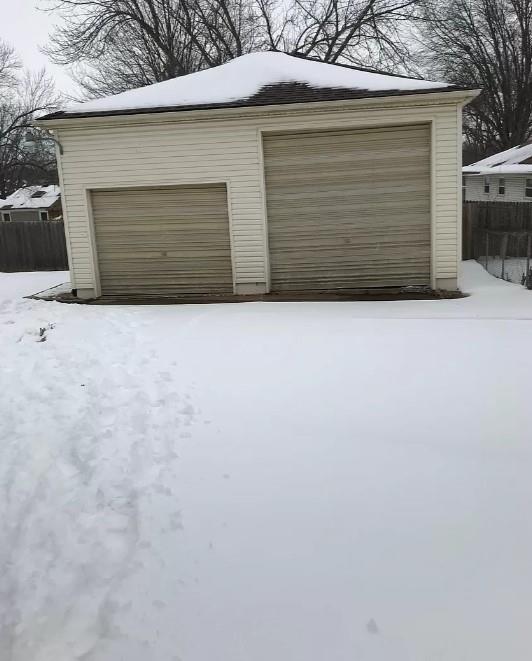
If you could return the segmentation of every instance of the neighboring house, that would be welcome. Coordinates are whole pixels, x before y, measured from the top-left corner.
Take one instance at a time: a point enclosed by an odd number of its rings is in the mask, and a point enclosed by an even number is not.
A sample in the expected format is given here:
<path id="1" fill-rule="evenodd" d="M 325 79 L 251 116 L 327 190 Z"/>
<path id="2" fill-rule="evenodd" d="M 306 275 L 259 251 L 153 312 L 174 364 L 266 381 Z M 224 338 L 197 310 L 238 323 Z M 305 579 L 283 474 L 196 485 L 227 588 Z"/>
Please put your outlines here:
<path id="1" fill-rule="evenodd" d="M 82 103 L 40 119 L 38 125 L 54 131 L 63 151 L 60 162 L 72 283 L 78 296 L 219 293 L 253 294 L 274 291 L 328 290 L 418 285 L 452 290 L 457 287 L 461 216 L 461 110 L 478 92 L 441 83 L 382 74 L 270 52 L 245 55 L 219 67 L 101 99 Z"/>
<path id="2" fill-rule="evenodd" d="M 532 202 L 532 141 L 509 149 L 479 161 L 463 168 L 463 197 L 465 201 L 520 202 Z"/>
<path id="3" fill-rule="evenodd" d="M 47 186 L 31 186 L 22 188 L 11 194 L 4 200 L 0 200 L 0 219 L 3 221 L 15 221 L 20 220 L 41 221 L 62 219 L 62 214 L 61 195 L 59 186 L 53 185 Z"/>

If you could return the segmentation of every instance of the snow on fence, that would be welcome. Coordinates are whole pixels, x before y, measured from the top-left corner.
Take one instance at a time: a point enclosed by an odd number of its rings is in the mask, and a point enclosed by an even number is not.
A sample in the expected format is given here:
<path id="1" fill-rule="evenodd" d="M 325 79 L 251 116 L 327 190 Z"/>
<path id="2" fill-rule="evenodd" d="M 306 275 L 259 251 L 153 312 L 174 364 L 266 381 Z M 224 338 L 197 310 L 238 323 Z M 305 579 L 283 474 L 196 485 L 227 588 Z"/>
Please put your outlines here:
<path id="1" fill-rule="evenodd" d="M 68 269 L 68 264 L 63 222 L 57 221 L 12 221 L 10 222 L 0 222 L 0 271 L 8 272 L 23 271 L 41 271 L 64 270 Z"/>
<path id="2" fill-rule="evenodd" d="M 476 260 L 484 266 L 489 273 L 505 280 L 525 285 L 528 289 L 532 289 L 531 259 L 532 255 L 532 203 L 478 202 L 465 202 L 463 209 L 463 258 Z"/>

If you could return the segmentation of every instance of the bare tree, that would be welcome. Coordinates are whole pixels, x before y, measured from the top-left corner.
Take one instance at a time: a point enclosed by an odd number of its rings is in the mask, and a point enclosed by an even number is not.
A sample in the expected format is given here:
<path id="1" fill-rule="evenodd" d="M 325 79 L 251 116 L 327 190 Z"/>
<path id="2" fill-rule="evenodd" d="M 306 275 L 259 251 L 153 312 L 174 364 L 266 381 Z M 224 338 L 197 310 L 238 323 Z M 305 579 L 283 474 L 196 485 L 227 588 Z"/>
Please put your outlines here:
<path id="1" fill-rule="evenodd" d="M 21 66 L 20 62 L 16 56 L 13 48 L 0 40 L 0 91 L 5 91 L 9 86 L 14 84 L 16 80 L 16 75 Z"/>
<path id="2" fill-rule="evenodd" d="M 46 51 L 55 63 L 74 66 L 75 77 L 87 96 L 98 96 L 152 83 L 221 64 L 233 58 L 254 50 L 277 50 L 330 62 L 348 62 L 360 64 L 404 64 L 407 51 L 404 36 L 405 28 L 415 16 L 419 0 L 112 0 L 45 0 L 48 8 L 59 12 L 63 17 L 63 22 L 53 35 Z"/>
<path id="3" fill-rule="evenodd" d="M 45 51 L 55 63 L 74 66 L 74 78 L 88 96 L 108 94 L 169 79 L 222 63 L 254 48 L 251 37 L 259 15 L 250 13 L 244 0 L 112 0 L 49 0 L 45 6 L 59 13 L 64 21 L 53 35 Z"/>
<path id="4" fill-rule="evenodd" d="M 408 36 L 410 25 L 418 16 L 419 0 L 293 0 L 274 28 L 270 27 L 269 16 L 280 14 L 264 4 L 268 0 L 259 0 L 265 21 L 268 26 L 271 46 L 289 53 L 313 57 L 329 63 L 345 62 L 357 65 L 410 68 Z"/>
<path id="5" fill-rule="evenodd" d="M 58 98 L 54 91 L 53 84 L 43 71 L 32 73 L 26 72 L 21 74 L 21 65 L 11 48 L 0 42 L 0 197 L 4 197 L 23 185 L 51 183 L 57 179 L 53 142 L 49 141 L 47 133 L 32 127 L 32 121 L 36 113 L 57 108 Z M 28 132 L 32 133 L 33 147 L 28 146 Z"/>
<path id="6" fill-rule="evenodd" d="M 433 75 L 442 77 L 457 84 L 477 86 L 483 90 L 481 95 L 465 108 L 465 132 L 468 152 L 474 159 L 527 141 L 532 136 L 532 0 L 430 0 L 425 11 L 425 26 L 422 32 L 424 40 L 424 57 Z"/>
<path id="7" fill-rule="evenodd" d="M 62 22 L 53 35 L 50 44 L 45 50 L 54 62 L 63 65 L 75 65 L 74 77 L 88 96 L 113 93 L 179 76 L 201 68 L 204 64 L 183 27 L 186 17 L 181 15 L 180 4 L 174 0 L 63 0 L 48 0 L 44 6 L 61 16 Z"/>

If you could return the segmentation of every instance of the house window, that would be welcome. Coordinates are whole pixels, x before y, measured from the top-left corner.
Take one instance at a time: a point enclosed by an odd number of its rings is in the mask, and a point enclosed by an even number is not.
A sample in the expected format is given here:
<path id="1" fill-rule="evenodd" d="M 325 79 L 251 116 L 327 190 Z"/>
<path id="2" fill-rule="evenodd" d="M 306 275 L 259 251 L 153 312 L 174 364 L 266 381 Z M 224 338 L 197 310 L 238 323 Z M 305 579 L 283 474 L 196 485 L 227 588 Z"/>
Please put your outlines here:
<path id="1" fill-rule="evenodd" d="M 2 216 L 2 220 L 5 221 L 11 221 L 11 214 L 9 213 L 3 213 Z"/>
<path id="2" fill-rule="evenodd" d="M 488 177 L 485 177 L 484 180 L 484 192 L 485 194 L 489 194 L 490 192 L 490 181 Z"/>
<path id="3" fill-rule="evenodd" d="M 42 221 L 46 221 L 49 219 L 48 212 L 46 211 L 41 211 L 40 214 L 40 220 Z"/>
<path id="4" fill-rule="evenodd" d="M 466 193 L 466 177 L 464 176 L 462 176 L 462 192 L 463 198 L 465 201 Z"/>
<path id="5" fill-rule="evenodd" d="M 505 180 L 504 178 L 500 178 L 498 184 L 498 194 L 501 195 L 505 195 Z"/>
<path id="6" fill-rule="evenodd" d="M 532 179 L 526 179 L 525 188 L 525 197 L 532 197 Z"/>
<path id="7" fill-rule="evenodd" d="M 39 190 L 37 191 L 36 191 L 31 194 L 31 198 L 39 198 L 44 196 L 45 195 L 45 191 Z"/>

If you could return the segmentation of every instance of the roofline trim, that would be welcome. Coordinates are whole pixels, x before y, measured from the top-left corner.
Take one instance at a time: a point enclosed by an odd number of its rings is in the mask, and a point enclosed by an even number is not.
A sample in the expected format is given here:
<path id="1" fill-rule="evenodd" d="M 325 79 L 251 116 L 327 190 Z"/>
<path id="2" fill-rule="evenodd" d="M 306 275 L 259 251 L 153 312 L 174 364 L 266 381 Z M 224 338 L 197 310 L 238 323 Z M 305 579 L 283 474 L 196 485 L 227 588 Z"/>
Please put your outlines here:
<path id="1" fill-rule="evenodd" d="M 470 166 L 465 166 L 462 170 L 463 175 L 466 176 L 480 177 L 504 175 L 513 176 L 529 176 L 532 172 L 532 164 L 529 170 L 524 170 L 518 171 L 509 169 L 495 170 L 490 170 L 489 168 L 477 169 L 472 171 L 464 169 Z"/>
<path id="2" fill-rule="evenodd" d="M 237 117 L 241 115 L 285 114 L 299 110 L 320 108 L 325 111 L 337 108 L 374 107 L 379 100 L 381 104 L 392 105 L 400 101 L 408 105 L 418 103 L 430 105 L 438 102 L 467 104 L 481 93 L 481 89 L 452 87 L 435 89 L 387 92 L 382 94 L 348 99 L 290 102 L 290 101 L 274 104 L 231 104 L 194 106 L 162 107 L 155 109 L 136 109 L 129 111 L 113 111 L 85 113 L 54 113 L 34 120 L 33 125 L 38 126 L 54 127 L 77 126 L 93 121 L 98 125 L 106 121 L 121 121 L 142 123 L 156 121 L 193 121 L 193 120 Z"/>

